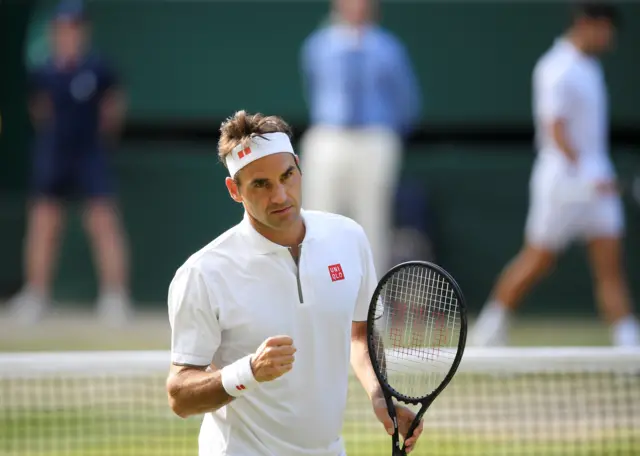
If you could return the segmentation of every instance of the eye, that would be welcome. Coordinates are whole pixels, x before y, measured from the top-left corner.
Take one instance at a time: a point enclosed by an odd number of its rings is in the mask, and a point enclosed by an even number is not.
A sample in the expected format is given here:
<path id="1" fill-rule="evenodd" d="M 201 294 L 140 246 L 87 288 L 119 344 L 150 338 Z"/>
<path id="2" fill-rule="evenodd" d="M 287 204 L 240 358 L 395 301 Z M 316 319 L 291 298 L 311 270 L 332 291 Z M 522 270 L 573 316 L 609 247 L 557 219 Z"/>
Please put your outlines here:
<path id="1" fill-rule="evenodd" d="M 267 186 L 267 182 L 265 181 L 256 181 L 253 183 L 253 187 L 256 188 L 264 188 Z"/>
<path id="2" fill-rule="evenodd" d="M 285 180 L 289 178 L 293 175 L 293 170 L 289 170 L 283 175 L 282 180 Z"/>

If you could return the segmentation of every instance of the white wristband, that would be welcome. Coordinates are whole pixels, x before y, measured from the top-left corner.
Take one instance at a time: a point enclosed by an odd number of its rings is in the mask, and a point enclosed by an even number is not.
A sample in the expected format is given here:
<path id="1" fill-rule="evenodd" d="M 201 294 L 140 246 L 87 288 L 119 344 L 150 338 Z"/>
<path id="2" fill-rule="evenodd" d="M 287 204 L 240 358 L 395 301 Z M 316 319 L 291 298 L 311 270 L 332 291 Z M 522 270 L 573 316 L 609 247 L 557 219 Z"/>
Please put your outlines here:
<path id="1" fill-rule="evenodd" d="M 251 366 L 251 354 L 221 369 L 221 378 L 223 387 L 230 396 L 237 397 L 241 396 L 255 388 L 258 383 L 253 374 Z"/>

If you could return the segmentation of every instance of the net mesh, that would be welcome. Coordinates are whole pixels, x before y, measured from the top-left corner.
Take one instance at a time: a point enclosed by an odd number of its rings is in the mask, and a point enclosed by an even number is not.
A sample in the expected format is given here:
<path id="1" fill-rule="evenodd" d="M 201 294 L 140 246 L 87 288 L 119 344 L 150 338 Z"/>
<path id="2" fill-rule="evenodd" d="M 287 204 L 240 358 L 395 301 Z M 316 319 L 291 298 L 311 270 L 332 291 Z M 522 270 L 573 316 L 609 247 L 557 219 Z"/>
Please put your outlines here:
<path id="1" fill-rule="evenodd" d="M 468 348 L 455 378 L 425 416 L 425 431 L 413 455 L 469 456 L 480 455 L 640 455 L 640 351 L 615 349 L 521 349 L 481 350 Z M 60 455 L 184 456 L 197 454 L 197 440 L 201 416 L 184 420 L 171 415 L 163 389 L 170 355 L 164 352 L 85 352 L 0 355 L 0 456 Z M 356 380 L 351 378 L 348 405 L 345 416 L 344 436 L 349 456 L 386 455 L 390 453 L 390 440 L 374 417 L 367 399 Z M 412 363 L 407 362 L 403 369 L 412 370 Z"/>
<path id="2" fill-rule="evenodd" d="M 389 386 L 399 393 L 411 399 L 420 399 L 430 394 L 440 386 L 452 367 L 460 340 L 461 316 L 459 309 L 459 298 L 449 280 L 432 268 L 420 265 L 412 265 L 397 270 L 383 283 L 374 310 L 374 343 L 377 361 Z M 411 369 L 404 368 L 409 364 L 413 365 Z"/>

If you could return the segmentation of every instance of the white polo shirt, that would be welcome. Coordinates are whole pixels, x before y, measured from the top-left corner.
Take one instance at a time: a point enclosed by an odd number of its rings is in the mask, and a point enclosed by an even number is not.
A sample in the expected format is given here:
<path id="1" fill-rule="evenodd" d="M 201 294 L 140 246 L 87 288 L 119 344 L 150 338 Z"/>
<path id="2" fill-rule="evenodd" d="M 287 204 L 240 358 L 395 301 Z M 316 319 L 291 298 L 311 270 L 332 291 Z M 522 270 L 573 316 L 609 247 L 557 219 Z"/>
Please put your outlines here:
<path id="1" fill-rule="evenodd" d="M 255 351 L 266 338 L 278 335 L 291 335 L 297 350 L 293 369 L 274 381 L 260 383 L 258 387 L 219 410 L 205 415 L 200 434 L 200 456 L 339 456 L 343 451 L 341 433 L 347 396 L 352 321 L 366 321 L 369 303 L 377 284 L 370 246 L 361 226 L 347 217 L 315 211 L 303 211 L 306 233 L 297 267 L 288 249 L 269 241 L 253 229 L 247 217 L 191 257 L 178 270 L 169 288 L 168 306 L 172 333 L 172 362 L 198 365 L 212 364 L 221 368 Z"/>
<path id="2" fill-rule="evenodd" d="M 591 180 L 614 178 L 614 170 L 609 156 L 608 143 L 608 100 L 605 79 L 601 66 L 598 60 L 581 52 L 567 39 L 559 38 L 549 50 L 540 58 L 535 67 L 533 75 L 533 102 L 536 139 L 540 160 L 553 166 L 560 167 L 567 165 L 565 158 L 553 139 L 550 127 L 553 122 L 559 119 L 565 119 L 569 140 L 579 156 L 578 171 L 580 175 Z"/>

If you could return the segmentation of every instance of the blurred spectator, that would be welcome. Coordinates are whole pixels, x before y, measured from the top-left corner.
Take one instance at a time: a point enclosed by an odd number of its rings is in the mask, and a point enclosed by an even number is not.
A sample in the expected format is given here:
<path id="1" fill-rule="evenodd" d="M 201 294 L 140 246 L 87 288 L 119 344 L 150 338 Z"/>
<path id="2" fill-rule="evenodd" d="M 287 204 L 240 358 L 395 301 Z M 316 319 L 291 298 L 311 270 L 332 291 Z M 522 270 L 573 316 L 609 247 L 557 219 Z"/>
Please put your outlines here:
<path id="1" fill-rule="evenodd" d="M 15 320 L 25 323 L 34 323 L 41 318 L 50 305 L 52 275 L 64 219 L 64 203 L 77 198 L 85 199 L 84 224 L 92 242 L 100 283 L 98 305 L 99 315 L 110 323 L 119 324 L 128 320 L 130 306 L 127 283 L 127 256 L 125 242 L 114 200 L 114 183 L 108 167 L 107 149 L 120 128 L 124 114 L 124 100 L 115 75 L 102 59 L 91 50 L 89 36 L 89 25 L 82 2 L 62 2 L 57 7 L 51 23 L 52 55 L 45 63 L 36 67 L 32 73 L 29 105 L 35 132 L 35 137 L 32 160 L 31 192 L 25 250 L 25 267 L 26 283 L 24 289 L 10 301 L 9 306 Z"/>
<path id="2" fill-rule="evenodd" d="M 370 0 L 334 0 L 333 5 L 333 17 L 331 23 L 313 33 L 305 42 L 302 51 L 302 71 L 312 126 L 301 141 L 302 166 L 305 177 L 303 187 L 303 199 L 305 208 L 340 213 L 353 217 L 363 226 L 372 246 L 377 270 L 382 272 L 389 266 L 390 240 L 393 218 L 393 204 L 402 162 L 402 139 L 414 128 L 419 116 L 421 96 L 409 57 L 402 43 L 388 31 L 374 24 L 378 3 Z"/>

